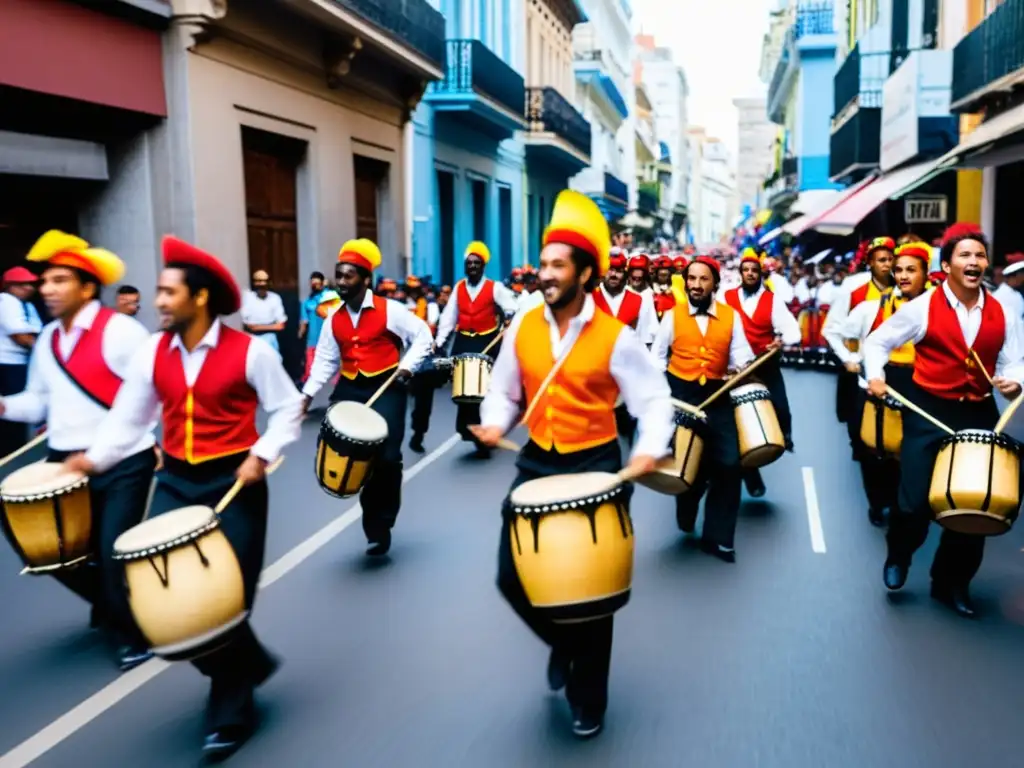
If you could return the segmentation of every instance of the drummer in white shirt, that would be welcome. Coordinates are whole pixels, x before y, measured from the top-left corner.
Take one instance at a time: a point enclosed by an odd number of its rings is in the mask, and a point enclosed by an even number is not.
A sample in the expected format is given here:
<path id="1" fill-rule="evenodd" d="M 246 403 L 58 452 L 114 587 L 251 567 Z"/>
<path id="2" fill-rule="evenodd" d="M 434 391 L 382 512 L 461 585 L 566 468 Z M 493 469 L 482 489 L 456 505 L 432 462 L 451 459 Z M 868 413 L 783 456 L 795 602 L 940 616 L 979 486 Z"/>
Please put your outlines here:
<path id="1" fill-rule="evenodd" d="M 69 455 L 91 448 L 119 390 L 134 355 L 151 337 L 145 326 L 131 317 L 100 305 L 100 287 L 112 285 L 124 274 L 124 265 L 114 253 L 91 247 L 84 240 L 55 230 L 43 235 L 27 256 L 30 261 L 45 262 L 40 292 L 54 320 L 43 328 L 32 356 L 25 390 L 0 400 L 0 413 L 5 419 L 26 423 L 47 422 L 48 462 L 63 462 Z M 111 559 L 115 538 L 143 519 L 157 459 L 152 429 L 142 432 L 124 458 L 108 470 L 91 478 L 89 486 L 98 563 L 53 573 L 58 580 L 92 605 L 92 624 L 108 630 L 118 645 L 118 661 L 122 670 L 131 669 L 149 658 L 148 645 L 133 621 L 122 583 L 123 570 Z"/>
<path id="2" fill-rule="evenodd" d="M 277 334 L 285 328 L 287 317 L 280 295 L 269 290 L 269 274 L 263 270 L 257 270 L 252 277 L 252 290 L 244 292 L 240 314 L 245 331 L 263 339 L 276 351 L 280 352 Z"/>
<path id="3" fill-rule="evenodd" d="M 992 291 L 992 296 L 997 299 L 1007 312 L 1019 318 L 1024 317 L 1024 295 L 1021 294 L 1024 287 L 1024 254 L 1009 254 L 1007 259 L 1013 262 L 1004 268 L 1002 275 L 1003 279 L 999 286 Z"/>

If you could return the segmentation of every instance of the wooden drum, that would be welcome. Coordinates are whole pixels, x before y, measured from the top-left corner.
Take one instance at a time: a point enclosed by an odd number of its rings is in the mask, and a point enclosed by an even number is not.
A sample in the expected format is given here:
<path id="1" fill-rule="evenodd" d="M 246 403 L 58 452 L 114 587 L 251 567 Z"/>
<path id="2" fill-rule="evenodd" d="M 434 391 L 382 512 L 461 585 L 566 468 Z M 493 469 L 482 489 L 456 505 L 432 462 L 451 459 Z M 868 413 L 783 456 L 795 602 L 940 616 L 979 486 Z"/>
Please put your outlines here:
<path id="1" fill-rule="evenodd" d="M 785 440 L 768 389 L 762 384 L 753 383 L 736 387 L 730 394 L 735 410 L 735 419 L 739 441 L 740 466 L 750 469 L 763 467 L 777 460 L 785 451 Z"/>
<path id="2" fill-rule="evenodd" d="M 1020 444 L 1010 436 L 985 430 L 962 430 L 947 438 L 941 447 L 934 466 L 929 494 L 929 502 L 936 515 L 937 522 L 945 528 L 961 533 L 985 536 L 1001 535 L 1009 530 L 1018 514 L 1019 505 Z"/>
<path id="3" fill-rule="evenodd" d="M 486 355 L 474 353 L 467 353 L 455 357 L 452 375 L 452 398 L 454 402 L 461 404 L 478 404 L 482 402 L 489 386 L 493 362 L 491 358 Z"/>
<path id="4" fill-rule="evenodd" d="M 657 492 L 669 495 L 678 495 L 689 490 L 695 484 L 700 466 L 707 426 L 707 420 L 677 408 L 675 414 L 676 431 L 674 435 L 671 455 L 660 462 L 656 471 L 638 478 L 636 482 Z"/>
<path id="5" fill-rule="evenodd" d="M 26 566 L 22 573 L 46 573 L 83 564 L 91 559 L 93 552 L 93 520 L 87 476 L 78 472 L 67 472 L 61 463 L 40 463 L 26 466 L 10 474 L 0 485 L 0 499 L 3 503 L 3 530 L 9 541 Z"/>
<path id="6" fill-rule="evenodd" d="M 388 427 L 385 419 L 371 408 L 361 403 L 350 401 L 342 401 L 332 405 L 328 410 L 321 425 L 317 446 L 315 470 L 320 487 L 331 496 L 345 498 L 358 494 L 369 478 L 375 461 L 388 435 Z"/>
<path id="7" fill-rule="evenodd" d="M 613 473 L 591 472 L 547 477 L 526 482 L 512 492 L 510 499 L 514 516 L 511 529 L 511 545 L 515 566 L 526 595 L 534 607 L 556 622 L 566 623 L 587 621 L 610 615 L 629 602 L 634 554 L 634 535 L 625 495 L 626 485 Z"/>
<path id="8" fill-rule="evenodd" d="M 115 540 L 113 558 L 124 562 L 129 604 L 136 623 L 156 655 L 173 660 L 193 658 L 212 651 L 225 642 L 229 633 L 245 621 L 247 614 L 242 570 L 233 548 L 221 529 L 216 513 L 207 506 L 189 506 L 144 521 L 125 532 Z"/>
<path id="9" fill-rule="evenodd" d="M 887 395 L 883 401 L 868 396 L 863 411 L 860 432 L 861 441 L 870 449 L 880 454 L 898 458 L 901 446 L 903 433 L 901 406 L 899 402 Z"/>

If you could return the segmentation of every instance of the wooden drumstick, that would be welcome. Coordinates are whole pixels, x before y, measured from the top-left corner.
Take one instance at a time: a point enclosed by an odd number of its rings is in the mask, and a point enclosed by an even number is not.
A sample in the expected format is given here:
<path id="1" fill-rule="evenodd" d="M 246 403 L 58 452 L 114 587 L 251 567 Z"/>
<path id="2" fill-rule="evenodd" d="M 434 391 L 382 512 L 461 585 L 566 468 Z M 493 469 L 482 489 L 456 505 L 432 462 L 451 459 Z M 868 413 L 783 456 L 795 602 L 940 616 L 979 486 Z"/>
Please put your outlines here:
<path id="1" fill-rule="evenodd" d="M 886 390 L 887 394 L 892 397 L 905 407 L 931 423 L 935 426 L 951 435 L 955 434 L 955 431 L 950 428 L 915 404 L 897 392 L 891 387 L 887 385 Z"/>
<path id="2" fill-rule="evenodd" d="M 671 398 L 672 404 L 677 408 L 700 418 L 707 419 L 706 414 L 699 408 L 681 400 L 675 398 Z"/>
<path id="3" fill-rule="evenodd" d="M 367 407 L 371 407 L 384 393 L 387 389 L 397 378 L 400 368 L 396 370 L 387 380 L 371 397 L 365 404 Z"/>
<path id="4" fill-rule="evenodd" d="M 242 489 L 244 485 L 241 479 L 238 479 L 218 503 L 214 509 L 215 514 L 220 515 L 234 499 Z M 265 475 L 271 475 L 283 462 L 285 457 L 281 456 L 265 468 Z"/>
<path id="5" fill-rule="evenodd" d="M 741 381 L 748 376 L 762 364 L 779 351 L 779 348 L 774 348 L 749 365 L 729 380 L 717 391 L 709 397 L 697 407 L 700 411 L 703 411 L 713 402 L 733 388 Z"/>
<path id="6" fill-rule="evenodd" d="M 991 386 L 995 387 L 993 379 L 989 374 L 976 351 L 972 347 L 970 353 L 982 372 L 984 376 L 990 385 Z"/>
<path id="7" fill-rule="evenodd" d="M 1017 410 L 1024 400 L 1024 392 L 1023 392 L 1015 398 L 1001 415 L 993 431 L 999 434 L 1008 424 Z"/>
<path id="8" fill-rule="evenodd" d="M 490 349 L 492 349 L 502 338 L 505 334 L 509 326 L 506 325 L 488 345 L 482 350 L 481 354 L 486 355 Z"/>
<path id="9" fill-rule="evenodd" d="M 0 461 L 0 468 L 26 453 L 43 442 L 47 439 L 47 432 L 44 431 L 35 437 L 20 448 L 4 457 Z"/>

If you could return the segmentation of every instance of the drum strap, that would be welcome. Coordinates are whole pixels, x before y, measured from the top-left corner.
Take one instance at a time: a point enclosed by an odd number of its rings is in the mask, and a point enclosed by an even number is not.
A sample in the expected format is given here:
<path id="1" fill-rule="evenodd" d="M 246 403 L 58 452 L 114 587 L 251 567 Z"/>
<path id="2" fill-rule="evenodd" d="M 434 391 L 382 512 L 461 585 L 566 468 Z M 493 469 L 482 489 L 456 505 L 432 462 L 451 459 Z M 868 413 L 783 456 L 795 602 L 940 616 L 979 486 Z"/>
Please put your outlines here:
<path id="1" fill-rule="evenodd" d="M 112 407 L 113 401 L 109 402 L 98 392 L 93 390 L 84 382 L 76 377 L 56 347 L 56 330 L 53 335 L 54 341 L 54 348 L 52 351 L 52 356 L 60 369 L 75 386 L 88 398 L 108 411 Z M 117 385 L 120 385 L 121 379 L 108 370 L 107 373 L 108 377 L 116 381 Z M 85 341 L 83 333 L 83 338 L 79 340 L 79 344 L 83 344 Z M 116 388 L 113 394 L 116 396 Z"/>

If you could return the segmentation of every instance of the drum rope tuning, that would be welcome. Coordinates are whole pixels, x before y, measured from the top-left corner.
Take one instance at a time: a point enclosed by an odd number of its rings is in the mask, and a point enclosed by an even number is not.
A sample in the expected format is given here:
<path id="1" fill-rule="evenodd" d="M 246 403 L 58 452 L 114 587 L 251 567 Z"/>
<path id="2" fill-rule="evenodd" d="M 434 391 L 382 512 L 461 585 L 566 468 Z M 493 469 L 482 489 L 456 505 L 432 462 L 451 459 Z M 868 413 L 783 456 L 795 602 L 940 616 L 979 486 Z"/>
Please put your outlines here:
<path id="1" fill-rule="evenodd" d="M 728 380 L 715 392 L 696 408 L 702 412 L 716 400 L 724 394 L 731 390 L 760 366 L 778 352 L 780 348 L 773 348 L 739 372 L 732 378 Z"/>

